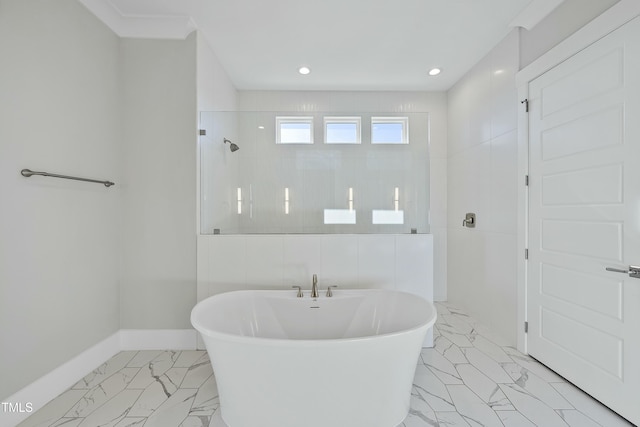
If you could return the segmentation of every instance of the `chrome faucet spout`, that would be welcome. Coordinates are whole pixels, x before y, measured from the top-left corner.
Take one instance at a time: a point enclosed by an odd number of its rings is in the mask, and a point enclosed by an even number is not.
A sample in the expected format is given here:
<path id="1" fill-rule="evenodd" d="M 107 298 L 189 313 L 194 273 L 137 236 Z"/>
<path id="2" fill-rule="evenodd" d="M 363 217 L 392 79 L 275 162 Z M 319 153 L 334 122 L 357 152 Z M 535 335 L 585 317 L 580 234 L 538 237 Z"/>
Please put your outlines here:
<path id="1" fill-rule="evenodd" d="M 311 297 L 314 298 L 318 298 L 319 296 L 318 288 L 317 283 L 317 275 L 313 273 L 312 284 Z"/>

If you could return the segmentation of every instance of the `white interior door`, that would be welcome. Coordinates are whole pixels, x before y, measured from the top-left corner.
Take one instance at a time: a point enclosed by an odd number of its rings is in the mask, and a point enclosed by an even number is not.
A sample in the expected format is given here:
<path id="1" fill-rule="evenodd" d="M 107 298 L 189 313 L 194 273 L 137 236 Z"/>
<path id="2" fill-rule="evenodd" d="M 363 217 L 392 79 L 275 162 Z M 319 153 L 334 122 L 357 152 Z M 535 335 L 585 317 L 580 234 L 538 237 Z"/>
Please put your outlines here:
<path id="1" fill-rule="evenodd" d="M 532 81 L 529 86 L 530 127 L 529 254 L 527 281 L 528 351 L 533 356 L 632 422 L 640 425 L 640 278 L 631 278 L 629 274 L 606 271 L 607 266 L 627 271 L 630 265 L 640 266 L 640 20 L 636 19 Z"/>

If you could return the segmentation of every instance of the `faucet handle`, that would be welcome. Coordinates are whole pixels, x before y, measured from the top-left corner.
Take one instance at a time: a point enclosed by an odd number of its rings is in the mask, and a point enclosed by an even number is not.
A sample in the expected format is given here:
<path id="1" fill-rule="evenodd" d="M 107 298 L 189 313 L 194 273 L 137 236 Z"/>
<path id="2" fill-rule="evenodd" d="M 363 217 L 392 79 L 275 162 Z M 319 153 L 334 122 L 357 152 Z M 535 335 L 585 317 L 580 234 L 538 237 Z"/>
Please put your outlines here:
<path id="1" fill-rule="evenodd" d="M 292 288 L 296 288 L 298 289 L 297 296 L 299 298 L 303 297 L 302 287 L 300 286 L 292 286 Z"/>
<path id="2" fill-rule="evenodd" d="M 330 288 L 335 288 L 339 287 L 336 285 L 332 285 L 327 287 L 326 297 L 332 297 L 333 295 L 332 289 Z"/>

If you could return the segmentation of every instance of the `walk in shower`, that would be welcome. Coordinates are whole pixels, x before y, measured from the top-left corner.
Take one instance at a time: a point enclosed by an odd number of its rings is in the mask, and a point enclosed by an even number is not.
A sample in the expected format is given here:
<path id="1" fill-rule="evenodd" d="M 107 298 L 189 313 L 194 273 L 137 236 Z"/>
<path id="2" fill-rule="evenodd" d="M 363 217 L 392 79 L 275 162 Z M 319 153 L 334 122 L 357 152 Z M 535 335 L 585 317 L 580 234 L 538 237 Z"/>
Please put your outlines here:
<path id="1" fill-rule="evenodd" d="M 429 233 L 429 114 L 420 112 L 403 113 L 375 112 L 359 113 L 323 112 L 222 111 L 200 113 L 200 234 L 382 234 Z"/>

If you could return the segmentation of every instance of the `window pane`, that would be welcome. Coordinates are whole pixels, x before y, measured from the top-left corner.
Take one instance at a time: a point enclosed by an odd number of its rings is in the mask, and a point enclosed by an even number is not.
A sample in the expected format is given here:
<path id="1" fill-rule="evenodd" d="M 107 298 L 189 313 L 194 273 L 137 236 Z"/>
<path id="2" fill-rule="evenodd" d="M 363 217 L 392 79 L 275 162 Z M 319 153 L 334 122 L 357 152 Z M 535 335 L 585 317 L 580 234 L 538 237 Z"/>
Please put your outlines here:
<path id="1" fill-rule="evenodd" d="M 281 135 L 280 142 L 283 143 L 311 143 L 311 125 L 306 123 L 281 123 L 280 132 L 281 130 L 280 137 Z"/>
<path id="2" fill-rule="evenodd" d="M 385 118 L 381 117 L 372 117 L 372 137 L 371 142 L 374 144 L 408 144 L 408 118 L 404 117 L 389 117 Z"/>
<path id="3" fill-rule="evenodd" d="M 357 139 L 357 127 L 355 123 L 327 123 L 326 130 L 326 143 L 355 143 Z"/>
<path id="4" fill-rule="evenodd" d="M 276 143 L 281 144 L 313 144 L 313 117 L 276 117 Z"/>
<path id="5" fill-rule="evenodd" d="M 325 131 L 325 143 L 330 144 L 360 144 L 361 140 L 361 134 L 360 130 L 361 118 L 359 117 L 347 116 L 337 116 L 333 117 L 324 117 Z"/>

